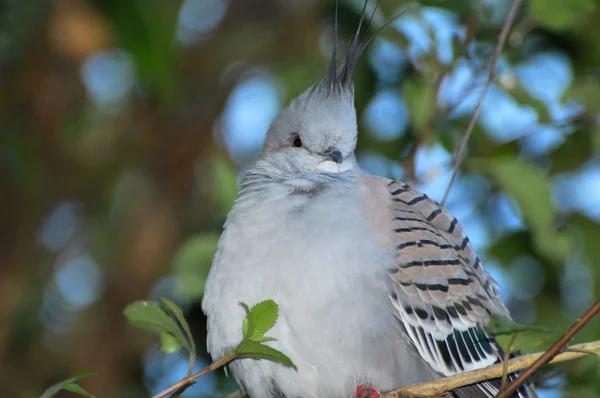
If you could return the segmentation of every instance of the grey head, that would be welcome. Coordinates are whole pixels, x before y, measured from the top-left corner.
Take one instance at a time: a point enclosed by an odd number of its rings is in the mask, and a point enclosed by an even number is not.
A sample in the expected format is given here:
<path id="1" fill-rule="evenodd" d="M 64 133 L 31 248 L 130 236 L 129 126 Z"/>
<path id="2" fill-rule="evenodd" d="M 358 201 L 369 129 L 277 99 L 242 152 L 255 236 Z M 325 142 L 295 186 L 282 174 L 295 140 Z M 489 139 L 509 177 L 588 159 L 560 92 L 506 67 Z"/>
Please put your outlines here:
<path id="1" fill-rule="evenodd" d="M 335 24 L 335 40 L 329 66 L 325 75 L 317 85 L 310 87 L 292 101 L 274 120 L 270 126 L 259 159 L 272 162 L 293 163 L 294 167 L 282 167 L 278 173 L 338 173 L 354 169 L 356 165 L 354 155 L 357 139 L 357 119 L 354 104 L 354 85 L 351 78 L 357 62 L 369 41 L 361 31 L 365 17 L 365 13 L 368 0 L 364 4 L 359 25 L 353 40 L 348 47 L 345 57 L 338 68 L 337 55 L 337 9 Z"/>

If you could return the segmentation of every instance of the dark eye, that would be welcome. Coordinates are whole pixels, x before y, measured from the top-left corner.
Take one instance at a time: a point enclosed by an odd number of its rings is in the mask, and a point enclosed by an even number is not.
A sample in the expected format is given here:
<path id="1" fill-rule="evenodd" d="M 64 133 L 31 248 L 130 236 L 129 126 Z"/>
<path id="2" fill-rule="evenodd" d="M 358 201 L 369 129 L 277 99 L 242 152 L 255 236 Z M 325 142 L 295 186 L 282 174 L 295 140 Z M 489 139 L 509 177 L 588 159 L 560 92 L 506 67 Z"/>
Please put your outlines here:
<path id="1" fill-rule="evenodd" d="M 299 135 L 295 135 L 292 139 L 292 146 L 298 148 L 302 147 L 302 143 L 301 139 Z"/>

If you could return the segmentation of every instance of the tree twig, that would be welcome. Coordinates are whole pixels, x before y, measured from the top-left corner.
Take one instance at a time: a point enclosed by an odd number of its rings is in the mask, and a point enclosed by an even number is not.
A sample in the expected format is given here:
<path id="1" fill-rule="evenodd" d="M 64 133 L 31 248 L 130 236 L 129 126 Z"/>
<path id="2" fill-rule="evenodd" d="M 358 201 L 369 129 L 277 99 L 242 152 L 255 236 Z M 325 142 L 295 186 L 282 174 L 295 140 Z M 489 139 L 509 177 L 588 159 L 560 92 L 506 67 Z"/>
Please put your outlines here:
<path id="1" fill-rule="evenodd" d="M 382 396 L 384 398 L 429 397 L 442 395 L 444 392 L 453 390 L 459 387 L 476 383 L 487 380 L 501 377 L 504 371 L 504 364 L 498 364 L 484 368 L 459 374 L 425 383 L 407 386 L 395 391 L 387 393 Z M 565 361 L 587 356 L 589 351 L 600 352 L 600 341 L 597 341 L 575 345 L 571 348 L 578 350 L 584 350 L 587 352 L 575 351 L 564 352 L 554 357 L 550 362 L 553 363 Z M 528 367 L 547 353 L 541 351 L 540 353 L 530 354 L 511 359 L 508 364 L 508 372 L 511 373 Z"/>
<path id="2" fill-rule="evenodd" d="M 452 174 L 441 204 L 444 205 L 446 201 L 453 183 L 463 160 L 465 150 L 479 115 L 481 106 L 486 95 L 489 87 L 496 73 L 496 66 L 508 37 L 510 31 L 522 2 L 522 0 L 513 0 L 512 6 L 500 32 L 497 44 L 490 64 L 488 76 L 475 107 L 470 121 L 458 149 Z"/>
<path id="3" fill-rule="evenodd" d="M 198 372 L 190 376 L 186 377 L 177 383 L 156 395 L 151 398 L 162 398 L 176 391 L 185 386 L 194 382 L 194 380 L 219 368 L 228 364 L 238 357 L 236 352 L 233 352 L 226 355 L 212 364 Z"/>
<path id="4" fill-rule="evenodd" d="M 569 330 L 550 347 L 547 351 L 525 370 L 522 374 L 509 384 L 507 388 L 500 393 L 497 398 L 504 398 L 508 397 L 535 372 L 541 367 L 552 360 L 565 347 L 575 334 L 579 332 L 583 326 L 600 311 L 600 300 L 598 300 Z M 587 349 L 589 348 L 575 346 L 576 349 Z M 571 355 L 576 353 L 567 353 Z"/>
<path id="5" fill-rule="evenodd" d="M 518 335 L 518 333 L 514 333 L 511 337 L 504 356 L 503 363 L 505 365 L 503 371 L 501 385 L 501 389 L 504 388 L 507 382 L 509 373 L 508 370 L 508 363 L 510 359 L 510 356 L 512 352 L 514 344 Z"/>

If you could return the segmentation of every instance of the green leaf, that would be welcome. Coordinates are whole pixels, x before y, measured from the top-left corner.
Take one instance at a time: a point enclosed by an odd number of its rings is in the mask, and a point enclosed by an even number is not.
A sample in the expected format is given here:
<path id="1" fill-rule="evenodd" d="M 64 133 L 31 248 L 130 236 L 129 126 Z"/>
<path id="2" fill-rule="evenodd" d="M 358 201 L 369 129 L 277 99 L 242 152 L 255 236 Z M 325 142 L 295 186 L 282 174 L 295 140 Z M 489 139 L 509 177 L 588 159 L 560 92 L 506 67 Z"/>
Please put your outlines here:
<path id="1" fill-rule="evenodd" d="M 461 15 L 468 15 L 472 10 L 479 2 L 475 2 L 468 0 L 419 0 L 418 3 L 423 7 L 432 7 L 444 9 Z"/>
<path id="2" fill-rule="evenodd" d="M 548 334 L 559 334 L 561 330 L 551 328 L 536 326 L 518 322 L 513 321 L 509 319 L 502 317 L 495 317 L 490 324 L 486 329 L 492 333 L 496 336 L 505 335 L 510 335 L 515 333 L 526 332 L 532 332 Z"/>
<path id="3" fill-rule="evenodd" d="M 253 306 L 250 310 L 249 316 L 253 321 L 254 326 L 249 338 L 254 339 L 263 335 L 274 326 L 278 316 L 278 305 L 272 300 L 265 300 Z"/>
<path id="4" fill-rule="evenodd" d="M 215 196 L 221 208 L 224 212 L 228 212 L 233 205 L 238 193 L 238 184 L 236 171 L 232 164 L 221 157 L 216 156 L 211 159 L 212 175 L 212 188 Z"/>
<path id="5" fill-rule="evenodd" d="M 239 358 L 265 359 L 282 364 L 288 367 L 295 367 L 290 358 L 281 352 L 273 348 L 251 340 L 244 340 L 237 346 L 236 352 Z"/>
<path id="6" fill-rule="evenodd" d="M 510 94 L 520 105 L 529 107 L 537 113 L 538 117 L 538 123 L 543 124 L 552 123 L 552 118 L 547 104 L 531 95 L 513 76 L 509 75 L 504 78 L 500 77 L 499 81 L 506 92 Z M 504 80 L 505 84 L 501 84 Z"/>
<path id="7" fill-rule="evenodd" d="M 182 347 L 182 343 L 178 339 L 173 336 L 169 334 L 161 331 L 158 335 L 160 339 L 160 350 L 168 354 L 178 352 Z"/>
<path id="8" fill-rule="evenodd" d="M 583 20 L 593 14 L 597 5 L 595 0 L 531 0 L 529 3 L 529 10 L 532 17 L 539 22 L 549 28 L 559 30 L 565 30 L 582 24 Z"/>
<path id="9" fill-rule="evenodd" d="M 130 54 L 136 69 L 136 77 L 149 94 L 153 95 L 166 105 L 170 105 L 176 97 L 178 85 L 177 81 L 179 74 L 174 72 L 178 61 L 178 53 L 173 34 L 176 30 L 179 7 L 175 2 L 166 2 L 158 0 L 104 0 L 96 3 L 109 24 L 111 24 L 118 47 L 123 49 Z"/>
<path id="10" fill-rule="evenodd" d="M 169 334 L 178 340 L 188 351 L 192 352 L 192 347 L 186 336 L 175 320 L 157 303 L 152 301 L 137 301 L 130 304 L 125 308 L 124 313 L 132 326 L 142 329 L 160 336 L 161 332 Z"/>
<path id="11" fill-rule="evenodd" d="M 405 100 L 411 120 L 411 124 L 416 131 L 421 132 L 432 115 L 435 110 L 433 106 L 434 104 L 435 88 L 433 84 L 429 83 L 422 79 L 414 78 L 405 81 L 402 88 L 403 97 Z"/>
<path id="12" fill-rule="evenodd" d="M 240 302 L 240 306 L 245 310 L 246 314 L 246 316 L 243 322 L 242 329 L 243 334 L 244 338 L 248 338 L 253 334 L 254 330 L 254 321 L 250 314 L 250 309 L 247 304 Z"/>
<path id="13" fill-rule="evenodd" d="M 90 398 L 94 398 L 96 397 L 92 395 L 87 392 L 87 391 L 77 384 L 73 383 L 66 383 L 61 387 L 65 390 L 80 394 L 81 395 L 86 396 Z"/>
<path id="14" fill-rule="evenodd" d="M 196 356 L 196 349 L 194 340 L 189 326 L 183 314 L 183 311 L 173 302 L 165 297 L 161 297 L 161 300 L 166 307 L 171 311 L 172 311 L 180 325 L 183 329 L 185 333 L 190 347 L 189 354 L 189 373 L 190 375 L 195 362 Z"/>
<path id="15" fill-rule="evenodd" d="M 569 216 L 568 223 L 571 226 L 577 231 L 577 246 L 581 249 L 582 253 L 589 262 L 591 270 L 600 270 L 600 243 L 600 225 L 595 221 L 582 214 L 574 213 Z M 598 282 L 600 282 L 600 272 L 594 272 Z"/>
<path id="16" fill-rule="evenodd" d="M 195 345 L 193 337 L 189 326 L 185 318 L 181 309 L 172 301 L 164 297 L 161 297 L 161 300 L 166 307 L 175 314 L 175 316 L 180 325 L 183 329 L 189 342 L 193 352 L 195 352 Z"/>
<path id="17" fill-rule="evenodd" d="M 57 394 L 61 390 L 63 389 L 65 385 L 68 385 L 76 381 L 94 374 L 97 372 L 89 371 L 85 371 L 87 372 L 83 372 L 70 376 L 70 377 L 51 386 L 47 389 L 44 392 L 39 398 L 50 398 Z"/>
<path id="18" fill-rule="evenodd" d="M 471 159 L 468 164 L 475 170 L 481 171 L 491 176 L 494 181 L 515 199 L 519 206 L 525 222 L 530 226 L 534 239 L 534 246 L 538 253 L 554 264 L 561 265 L 569 258 L 573 250 L 573 244 L 569 233 L 556 230 L 554 225 L 557 214 L 548 180 L 534 167 L 520 159 L 515 154 L 481 159 Z"/>
<path id="19" fill-rule="evenodd" d="M 556 173 L 561 172 L 574 171 L 589 160 L 593 155 L 594 149 L 593 132 L 586 128 L 581 128 L 566 136 L 565 142 L 550 153 L 551 166 L 550 173 Z"/>
<path id="20" fill-rule="evenodd" d="M 525 231 L 520 231 L 512 234 L 501 237 L 496 241 L 487 249 L 487 253 L 498 261 L 503 264 L 508 264 L 517 258 L 524 255 L 532 253 L 531 242 L 531 238 L 529 233 Z"/>
<path id="21" fill-rule="evenodd" d="M 205 281 L 218 245 L 219 235 L 212 233 L 207 233 L 191 237 L 184 242 L 177 251 L 173 261 L 173 272 L 177 275 L 178 285 L 178 293 L 187 298 L 192 299 L 199 299 L 203 294 Z"/>
<path id="22" fill-rule="evenodd" d="M 267 336 L 254 336 L 253 338 L 252 336 L 252 341 L 261 342 L 261 343 L 263 342 L 276 341 L 277 339 Z"/>

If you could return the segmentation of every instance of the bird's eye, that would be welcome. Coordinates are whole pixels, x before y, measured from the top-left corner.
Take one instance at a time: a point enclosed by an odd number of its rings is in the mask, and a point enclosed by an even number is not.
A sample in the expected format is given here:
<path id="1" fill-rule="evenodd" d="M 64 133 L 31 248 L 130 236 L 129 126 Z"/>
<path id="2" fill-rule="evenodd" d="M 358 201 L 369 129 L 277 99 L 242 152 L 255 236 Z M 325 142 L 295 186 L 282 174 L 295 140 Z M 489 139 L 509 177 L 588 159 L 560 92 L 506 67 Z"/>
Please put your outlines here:
<path id="1" fill-rule="evenodd" d="M 301 139 L 299 135 L 295 135 L 292 139 L 292 146 L 298 148 L 302 147 L 302 143 Z"/>

